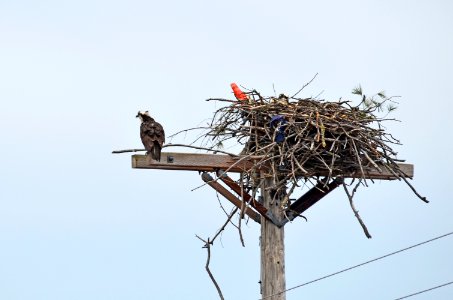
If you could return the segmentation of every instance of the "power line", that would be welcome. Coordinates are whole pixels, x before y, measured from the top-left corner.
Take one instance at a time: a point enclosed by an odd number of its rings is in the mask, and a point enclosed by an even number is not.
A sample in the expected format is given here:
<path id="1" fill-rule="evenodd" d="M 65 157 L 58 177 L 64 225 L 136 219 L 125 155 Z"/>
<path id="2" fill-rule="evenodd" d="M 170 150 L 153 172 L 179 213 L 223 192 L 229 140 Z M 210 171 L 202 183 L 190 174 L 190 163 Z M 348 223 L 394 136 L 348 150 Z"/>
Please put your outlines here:
<path id="1" fill-rule="evenodd" d="M 367 261 L 347 268 L 327 275 L 318 278 L 301 284 L 287 289 L 271 295 L 259 299 L 261 300 L 268 299 L 275 296 L 279 295 L 288 291 L 296 289 L 310 284 L 342 273 L 362 266 L 382 259 L 391 256 L 408 250 L 434 241 L 448 236 L 453 234 L 453 231 L 448 233 L 444 234 L 414 245 L 407 247 L 373 259 Z"/>
<path id="2" fill-rule="evenodd" d="M 424 290 L 418 292 L 405 296 L 396 299 L 394 300 L 399 300 L 404 299 L 417 295 L 439 288 L 452 284 L 453 284 L 453 281 L 437 286 Z"/>

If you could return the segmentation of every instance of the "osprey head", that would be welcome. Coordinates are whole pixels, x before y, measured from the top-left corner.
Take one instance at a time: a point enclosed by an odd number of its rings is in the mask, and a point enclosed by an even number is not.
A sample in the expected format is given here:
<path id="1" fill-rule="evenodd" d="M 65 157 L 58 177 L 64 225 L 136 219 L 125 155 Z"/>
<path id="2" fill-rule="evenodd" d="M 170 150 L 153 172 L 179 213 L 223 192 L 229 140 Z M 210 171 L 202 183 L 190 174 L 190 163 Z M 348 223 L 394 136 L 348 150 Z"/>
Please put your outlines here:
<path id="1" fill-rule="evenodd" d="M 147 119 L 149 119 L 152 117 L 150 116 L 148 111 L 138 111 L 137 115 L 135 116 L 138 118 L 140 118 L 141 122 L 142 122 Z"/>

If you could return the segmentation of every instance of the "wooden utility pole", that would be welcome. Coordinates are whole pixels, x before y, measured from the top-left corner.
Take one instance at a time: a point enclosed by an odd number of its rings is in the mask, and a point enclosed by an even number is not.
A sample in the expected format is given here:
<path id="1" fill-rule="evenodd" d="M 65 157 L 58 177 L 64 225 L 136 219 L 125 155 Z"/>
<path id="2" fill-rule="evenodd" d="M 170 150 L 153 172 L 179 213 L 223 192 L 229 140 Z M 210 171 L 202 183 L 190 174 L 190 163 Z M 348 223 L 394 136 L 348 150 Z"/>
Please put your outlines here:
<path id="1" fill-rule="evenodd" d="M 273 300 L 285 300 L 287 295 L 283 292 L 286 288 L 285 273 L 284 229 L 284 226 L 278 226 L 263 217 L 261 221 L 261 235 L 260 239 L 261 255 L 261 277 L 260 281 L 261 287 L 261 294 L 263 298 Z M 279 197 L 272 197 L 272 196 L 268 187 L 272 187 L 274 185 L 273 178 L 265 178 L 261 187 L 261 193 L 263 196 L 263 205 L 268 208 L 274 217 L 278 220 L 283 220 L 284 216 L 280 207 L 281 203 Z"/>
<path id="2" fill-rule="evenodd" d="M 261 251 L 261 298 L 268 300 L 286 300 L 284 232 L 284 225 L 295 218 L 325 196 L 342 183 L 342 179 L 338 178 L 330 182 L 320 182 L 294 202 L 285 216 L 281 207 L 281 196 L 273 194 L 272 188 L 274 184 L 272 175 L 263 179 L 261 189 L 262 203 L 254 199 L 230 178 L 219 173 L 220 170 L 233 173 L 245 172 L 251 169 L 253 165 L 253 160 L 242 157 L 234 157 L 226 155 L 210 154 L 176 153 L 162 152 L 161 161 L 148 163 L 145 155 L 132 155 L 132 167 L 139 169 L 154 169 L 200 171 L 205 172 L 202 176 L 203 180 L 238 208 L 244 208 L 243 200 L 248 203 L 246 214 L 261 225 L 260 247 Z M 360 178 L 388 180 L 397 180 L 395 174 L 383 168 L 369 169 L 365 175 L 359 170 L 346 174 L 342 174 L 342 178 Z M 412 178 L 414 172 L 412 164 L 397 164 L 407 178 Z M 216 172 L 220 180 L 214 180 L 207 172 Z M 221 185 L 219 181 L 223 182 L 235 192 L 236 196 Z M 319 173 L 320 177 L 329 175 Z"/>

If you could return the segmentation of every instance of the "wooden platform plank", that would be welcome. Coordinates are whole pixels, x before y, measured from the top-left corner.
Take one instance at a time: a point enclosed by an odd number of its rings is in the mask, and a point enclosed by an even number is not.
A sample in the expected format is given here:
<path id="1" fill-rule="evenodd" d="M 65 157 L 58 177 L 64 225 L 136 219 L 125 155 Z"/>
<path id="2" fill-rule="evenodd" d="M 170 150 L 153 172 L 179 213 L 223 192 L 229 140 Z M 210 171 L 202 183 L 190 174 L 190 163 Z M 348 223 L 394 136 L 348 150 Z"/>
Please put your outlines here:
<path id="1" fill-rule="evenodd" d="M 217 170 L 228 170 L 228 172 L 243 172 L 252 168 L 253 162 L 248 159 L 244 159 L 241 157 L 233 157 L 228 155 L 212 154 L 185 153 L 171 152 L 162 152 L 160 162 L 152 161 L 149 165 L 146 160 L 146 155 L 132 155 L 132 168 L 143 169 L 183 170 L 196 171 L 204 171 L 213 172 Z M 392 180 L 396 179 L 395 175 L 381 167 L 383 171 L 381 172 L 377 169 L 372 169 L 365 173 L 366 178 L 371 179 Z M 400 163 L 399 166 L 407 178 L 413 178 L 414 174 L 414 166 L 411 164 L 406 164 Z M 346 174 L 341 174 L 346 178 L 357 178 L 362 177 L 360 170 Z M 327 172 L 325 173 L 320 173 L 319 176 L 328 176 Z"/>
<path id="2" fill-rule="evenodd" d="M 209 171 L 211 172 L 219 169 L 226 170 L 231 167 L 229 172 L 242 172 L 251 168 L 252 164 L 247 160 L 238 163 L 239 159 L 227 155 L 209 154 L 188 153 L 166 152 L 162 152 L 160 162 L 152 161 L 151 164 L 147 164 L 145 155 L 132 155 L 132 168 L 149 169 L 179 170 L 200 171 Z M 236 163 L 238 164 L 232 167 L 231 166 Z"/>

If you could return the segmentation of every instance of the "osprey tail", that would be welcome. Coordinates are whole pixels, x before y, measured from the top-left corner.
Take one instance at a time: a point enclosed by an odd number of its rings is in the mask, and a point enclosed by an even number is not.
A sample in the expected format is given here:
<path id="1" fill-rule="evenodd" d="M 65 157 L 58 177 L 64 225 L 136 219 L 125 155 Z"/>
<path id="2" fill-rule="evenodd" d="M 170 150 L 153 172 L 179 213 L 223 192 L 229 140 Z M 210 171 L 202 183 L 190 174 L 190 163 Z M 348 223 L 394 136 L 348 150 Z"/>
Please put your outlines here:
<path id="1" fill-rule="evenodd" d="M 153 161 L 160 161 L 161 155 L 161 146 L 156 142 L 155 142 L 151 150 L 146 152 L 146 161 L 148 165 L 152 164 Z"/>
<path id="2" fill-rule="evenodd" d="M 154 160 L 159 161 L 160 161 L 161 155 L 161 146 L 158 142 L 154 142 L 154 146 L 151 152 L 151 155 Z"/>

